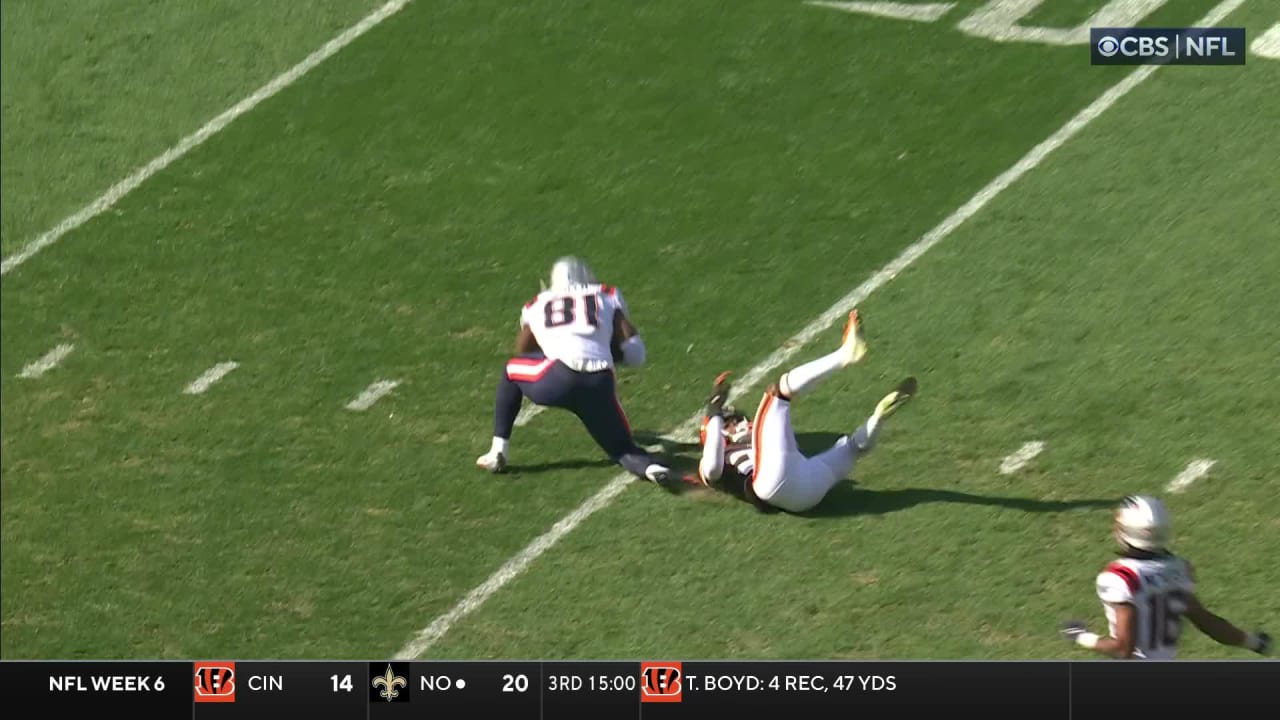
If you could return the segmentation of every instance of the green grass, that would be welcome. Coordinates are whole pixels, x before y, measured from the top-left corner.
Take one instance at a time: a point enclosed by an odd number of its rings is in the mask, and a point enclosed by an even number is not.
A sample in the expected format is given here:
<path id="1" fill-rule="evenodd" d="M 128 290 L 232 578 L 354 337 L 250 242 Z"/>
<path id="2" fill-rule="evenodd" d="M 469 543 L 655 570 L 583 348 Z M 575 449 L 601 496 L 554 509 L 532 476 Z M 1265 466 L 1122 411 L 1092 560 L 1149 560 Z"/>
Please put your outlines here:
<path id="1" fill-rule="evenodd" d="M 516 313 L 556 254 L 581 253 L 624 292 L 650 347 L 650 366 L 621 374 L 622 398 L 637 429 L 662 433 L 695 411 L 716 371 L 752 367 L 1125 74 L 1126 68 L 1090 68 L 1078 48 L 988 44 L 952 29 L 857 17 L 787 2 L 669 3 L 628 7 L 587 3 L 416 2 L 4 280 L 1 311 L 4 657 L 376 657 L 389 654 L 616 474 L 572 419 L 549 411 L 516 433 L 511 476 L 485 477 L 470 466 L 489 438 L 493 385 L 514 333 Z M 866 303 L 873 354 L 796 406 L 797 428 L 817 445 L 853 428 L 903 373 L 919 375 L 923 394 L 889 426 L 881 446 L 813 517 L 759 516 L 729 499 L 629 488 L 430 650 L 442 657 L 1078 657 L 1054 637 L 1056 622 L 1075 615 L 1101 621 L 1091 581 L 1109 551 L 1106 506 L 1126 492 L 1156 492 L 1193 457 L 1216 458 L 1214 473 L 1172 502 L 1181 548 L 1196 562 L 1206 599 L 1230 618 L 1273 624 L 1277 525 L 1263 500 L 1275 494 L 1268 439 L 1277 332 L 1267 318 L 1280 262 L 1266 191 L 1275 185 L 1275 65 L 1164 70 Z M 63 365 L 35 382 L 16 378 L 22 366 L 62 341 L 77 345 Z M 1019 476 L 997 474 L 999 459 L 1032 438 L 1049 449 Z M 241 366 L 201 397 L 182 395 L 183 385 L 228 358 Z M 378 378 L 404 382 L 365 414 L 342 406 Z M 218 110 L 189 100 L 171 120 L 177 138 Z M 1194 21 L 1211 3 L 1189 2 L 1161 15 L 1172 24 Z M 66 119 L 57 152 L 86 157 L 98 151 L 70 140 Z M 29 213 L 55 222 L 66 210 L 51 197 Z M 1235 656 L 1190 637 L 1190 656 Z M 137 130 L 136 143 L 172 142 Z M 801 356 L 836 342 L 838 328 Z M 15 31 L 5 8 L 5 49 Z"/>
<path id="2" fill-rule="evenodd" d="M 302 58 L 382 3 L 378 0 L 306 0 L 299 2 L 124 0 L 6 0 L 1 9 L 3 71 L 0 86 L 4 119 L 0 140 L 3 159 L 4 201 L 0 214 L 0 248 L 7 255 L 100 195 L 103 191 Z"/>
<path id="3" fill-rule="evenodd" d="M 1280 398 L 1270 380 L 1280 335 L 1266 310 L 1280 302 L 1273 277 L 1280 255 L 1263 210 L 1275 181 L 1275 139 L 1250 111 L 1277 69 L 1268 66 L 1229 76 L 1213 71 L 1164 72 L 864 306 L 874 330 L 869 360 L 795 405 L 798 431 L 850 430 L 902 373 L 918 373 L 923 386 L 918 402 L 892 421 L 880 448 L 854 471 L 858 484 L 836 490 L 811 518 L 759 517 L 745 507 L 628 495 L 607 518 L 596 519 L 450 635 L 435 653 L 448 657 L 801 657 L 1018 658 L 1082 657 L 1054 637 L 1057 620 L 1101 615 L 1092 591 L 1093 576 L 1108 559 L 1109 506 L 1123 493 L 1156 493 L 1194 457 L 1218 459 L 1212 475 L 1169 503 L 1178 520 L 1178 548 L 1197 563 L 1204 601 L 1242 622 L 1275 622 L 1280 606 L 1268 590 L 1280 577 L 1270 561 L 1280 550 L 1279 524 L 1262 499 L 1275 495 L 1273 434 L 1260 428 Z M 1049 446 L 1029 471 L 1007 478 L 995 472 L 999 458 L 1034 438 Z M 1189 631 L 1187 656 L 1241 657 Z M 1216 108 L 1212 118 L 1182 112 L 1186 106 Z"/>

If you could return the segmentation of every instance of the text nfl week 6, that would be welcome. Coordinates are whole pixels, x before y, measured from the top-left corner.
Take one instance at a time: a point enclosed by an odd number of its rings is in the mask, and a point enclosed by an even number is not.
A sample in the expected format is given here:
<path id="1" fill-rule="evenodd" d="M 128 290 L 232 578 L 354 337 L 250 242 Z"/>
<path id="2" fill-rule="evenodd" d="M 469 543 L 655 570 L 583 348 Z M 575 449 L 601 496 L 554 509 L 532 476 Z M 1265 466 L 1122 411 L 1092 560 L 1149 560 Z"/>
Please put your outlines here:
<path id="1" fill-rule="evenodd" d="M 98 693 L 111 692 L 115 693 L 126 692 L 164 692 L 167 684 L 163 675 L 103 675 L 99 674 L 85 675 L 67 673 L 69 674 L 51 674 L 48 679 L 48 692 L 94 692 Z"/>

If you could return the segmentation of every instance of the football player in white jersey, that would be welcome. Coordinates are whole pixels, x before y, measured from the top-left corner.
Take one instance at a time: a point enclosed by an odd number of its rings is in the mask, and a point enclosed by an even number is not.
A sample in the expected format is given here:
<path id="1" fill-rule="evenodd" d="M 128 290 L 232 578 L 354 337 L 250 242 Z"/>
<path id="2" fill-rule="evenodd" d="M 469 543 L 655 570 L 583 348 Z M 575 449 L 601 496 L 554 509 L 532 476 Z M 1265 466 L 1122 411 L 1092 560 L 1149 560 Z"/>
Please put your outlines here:
<path id="1" fill-rule="evenodd" d="M 633 474 L 664 485 L 673 477 L 669 468 L 638 447 L 616 393 L 614 365 L 643 366 L 647 355 L 644 341 L 629 318 L 625 302 L 617 288 L 600 283 L 585 262 L 572 256 L 557 259 L 551 270 L 550 285 L 522 308 L 516 355 L 507 362 L 499 382 L 495 403 L 494 433 L 490 450 L 476 460 L 477 467 L 496 473 L 506 470 L 510 437 L 524 397 L 538 405 L 565 409 L 576 415 L 606 454 Z"/>
<path id="2" fill-rule="evenodd" d="M 1196 595 L 1192 568 L 1188 561 L 1170 552 L 1171 528 L 1170 515 L 1161 500 L 1150 496 L 1128 496 L 1115 512 L 1113 535 L 1122 547 L 1120 558 L 1108 564 L 1096 578 L 1096 592 L 1104 607 L 1109 626 L 1108 635 L 1102 636 L 1089 632 L 1082 621 L 1067 622 L 1061 632 L 1075 644 L 1118 659 L 1171 660 L 1175 658 L 1183 617 L 1220 644 L 1245 648 L 1261 654 L 1269 653 L 1273 641 L 1265 632 L 1247 633 L 1205 608 Z"/>
<path id="3" fill-rule="evenodd" d="M 882 421 L 918 392 L 916 379 L 908 378 L 879 402 L 873 414 L 855 432 L 841 437 L 830 449 L 808 458 L 799 450 L 791 424 L 791 402 L 840 369 L 859 362 L 868 350 L 856 309 L 850 313 L 840 349 L 787 371 L 765 393 L 753 421 L 724 406 L 729 390 L 726 372 L 718 377 L 707 405 L 701 432 L 702 453 L 697 479 L 686 478 L 746 499 L 763 512 L 782 510 L 798 514 L 816 507 L 828 492 L 851 472 L 857 459 L 873 449 Z"/>

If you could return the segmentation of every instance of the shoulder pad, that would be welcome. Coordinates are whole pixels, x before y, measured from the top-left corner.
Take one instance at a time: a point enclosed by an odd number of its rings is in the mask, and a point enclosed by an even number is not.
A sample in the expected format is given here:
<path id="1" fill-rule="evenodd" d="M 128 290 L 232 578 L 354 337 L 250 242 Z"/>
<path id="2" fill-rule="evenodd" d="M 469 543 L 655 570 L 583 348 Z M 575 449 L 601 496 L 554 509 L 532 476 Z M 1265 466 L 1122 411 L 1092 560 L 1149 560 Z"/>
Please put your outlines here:
<path id="1" fill-rule="evenodd" d="M 1112 603 L 1130 603 L 1141 587 L 1141 581 L 1139 576 L 1134 570 L 1118 562 L 1112 562 L 1098 574 L 1096 582 L 1098 596 L 1103 602 Z"/>

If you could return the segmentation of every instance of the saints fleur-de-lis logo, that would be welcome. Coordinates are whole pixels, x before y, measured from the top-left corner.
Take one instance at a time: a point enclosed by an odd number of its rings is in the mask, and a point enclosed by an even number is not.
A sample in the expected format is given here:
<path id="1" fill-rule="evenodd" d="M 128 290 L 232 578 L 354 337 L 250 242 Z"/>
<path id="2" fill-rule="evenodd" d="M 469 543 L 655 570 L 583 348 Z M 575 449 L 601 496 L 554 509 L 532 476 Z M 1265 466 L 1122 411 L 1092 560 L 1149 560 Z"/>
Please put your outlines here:
<path id="1" fill-rule="evenodd" d="M 404 677 L 398 676 L 394 673 L 390 665 L 388 664 L 385 675 L 374 678 L 372 682 L 373 687 L 377 688 L 379 687 L 383 688 L 379 693 L 380 696 L 390 702 L 400 694 L 397 688 L 402 688 L 407 686 L 407 681 Z"/>

